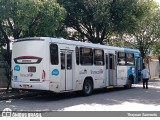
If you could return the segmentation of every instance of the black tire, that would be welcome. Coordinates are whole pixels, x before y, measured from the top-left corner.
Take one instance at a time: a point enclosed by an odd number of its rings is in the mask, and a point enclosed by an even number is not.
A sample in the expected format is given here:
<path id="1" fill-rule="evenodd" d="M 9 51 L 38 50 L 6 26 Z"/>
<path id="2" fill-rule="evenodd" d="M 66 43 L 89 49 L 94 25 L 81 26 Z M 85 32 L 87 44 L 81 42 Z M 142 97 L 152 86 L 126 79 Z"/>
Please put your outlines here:
<path id="1" fill-rule="evenodd" d="M 93 84 L 91 80 L 90 79 L 86 79 L 83 84 L 83 88 L 82 92 L 84 96 L 88 96 L 92 94 L 93 90 Z"/>
<path id="2" fill-rule="evenodd" d="M 129 76 L 127 85 L 124 85 L 124 88 L 129 89 L 132 87 L 132 82 L 133 80 L 132 79 L 134 78 L 130 77 Z"/>

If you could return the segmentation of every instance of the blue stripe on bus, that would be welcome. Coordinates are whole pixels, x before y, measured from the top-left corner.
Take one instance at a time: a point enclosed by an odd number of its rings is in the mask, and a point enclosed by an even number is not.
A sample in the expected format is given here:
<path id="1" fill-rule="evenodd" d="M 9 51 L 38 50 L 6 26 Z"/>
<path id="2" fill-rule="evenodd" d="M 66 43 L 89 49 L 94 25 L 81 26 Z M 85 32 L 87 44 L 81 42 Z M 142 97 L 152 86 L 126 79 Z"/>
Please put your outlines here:
<path id="1" fill-rule="evenodd" d="M 139 57 L 140 55 L 140 51 L 139 50 L 135 50 L 127 48 L 124 48 L 124 52 L 133 53 L 134 53 L 134 57 Z"/>

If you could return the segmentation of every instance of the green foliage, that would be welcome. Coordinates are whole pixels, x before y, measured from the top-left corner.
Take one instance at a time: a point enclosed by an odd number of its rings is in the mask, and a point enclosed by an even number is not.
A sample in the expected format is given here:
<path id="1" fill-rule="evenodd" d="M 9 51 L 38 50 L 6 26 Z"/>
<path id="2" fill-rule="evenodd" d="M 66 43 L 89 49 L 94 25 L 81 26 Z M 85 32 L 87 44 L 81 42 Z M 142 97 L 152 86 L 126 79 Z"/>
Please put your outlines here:
<path id="1" fill-rule="evenodd" d="M 59 2 L 63 5 L 67 12 L 67 17 L 65 22 L 66 26 L 73 29 L 77 31 L 75 35 L 72 30 L 71 33 L 74 37 L 79 39 L 80 40 L 86 40 L 91 41 L 97 43 L 97 42 L 102 43 L 102 42 L 110 33 L 112 29 L 112 24 L 110 20 L 110 12 L 109 14 L 110 8 L 109 1 L 105 0 L 69 0 L 63 1 L 65 0 L 59 0 Z"/>
<path id="2" fill-rule="evenodd" d="M 139 20 L 137 20 L 137 24 L 136 28 L 131 34 L 135 39 L 134 46 L 141 51 L 142 57 L 144 57 L 148 54 L 147 52 L 150 48 L 151 50 L 152 45 L 157 41 L 158 41 L 160 34 L 160 10 L 158 5 L 157 7 L 157 5 L 154 1 L 150 0 L 143 0 L 145 1 L 145 5 L 144 2 L 141 3 L 142 7 L 140 8 L 144 7 L 145 8 L 147 12 L 144 15 L 143 13 L 143 18 Z"/>
<path id="3" fill-rule="evenodd" d="M 0 48 L 1 50 L 4 45 L 5 47 L 5 40 L 0 32 Z"/>
<path id="4" fill-rule="evenodd" d="M 7 35 L 7 36 L 11 36 L 15 39 L 26 36 L 56 36 L 54 32 L 58 29 L 65 18 L 65 14 L 66 14 L 65 10 L 54 0 L 50 1 L 50 0 L 7 0 L 0 0 L 0 10 L 1 8 L 0 17 L 0 24 L 1 22 L 3 28 Z"/>
<path id="5" fill-rule="evenodd" d="M 58 4 L 56 0 L 0 0 L 0 46 L 2 49 L 2 46 L 7 45 L 7 52 L 9 52 L 3 55 L 7 57 L 5 57 L 7 61 L 11 58 L 10 55 L 10 39 L 17 39 L 21 37 L 38 36 L 49 36 L 56 37 L 60 35 L 64 35 L 65 34 L 61 32 L 64 32 L 62 24 L 65 18 L 66 14 L 66 13 L 65 9 Z"/>
<path id="6" fill-rule="evenodd" d="M 113 2 L 111 4 L 111 13 L 112 21 L 114 24 L 114 31 L 118 33 L 119 34 L 127 33 L 131 33 L 136 30 L 137 24 L 138 24 L 137 22 L 138 20 L 142 20 L 145 14 L 146 15 L 148 13 L 150 6 L 149 8 L 147 0 L 113 0 Z"/>
<path id="7" fill-rule="evenodd" d="M 153 50 L 153 54 L 157 56 L 160 56 L 160 40 L 156 42 L 155 42 L 151 49 Z"/>
<path id="8" fill-rule="evenodd" d="M 73 38 L 80 40 L 86 40 L 90 41 L 94 43 L 104 43 L 104 41 L 110 42 L 109 39 L 113 34 L 122 35 L 128 33 L 128 34 L 132 33 L 136 30 L 137 30 L 138 21 L 141 21 L 144 17 L 150 10 L 149 3 L 152 3 L 145 0 L 75 0 L 58 0 L 59 3 L 63 5 L 67 12 L 67 17 L 65 23 L 67 27 L 72 29 L 70 36 Z"/>
<path id="9" fill-rule="evenodd" d="M 40 36 L 63 37 L 70 38 L 78 40 L 86 41 L 90 41 L 94 43 L 99 43 L 103 44 L 105 42 L 110 43 L 110 45 L 114 45 L 125 46 L 139 49 L 141 52 L 143 57 L 147 55 L 147 50 L 159 39 L 160 33 L 160 10 L 156 3 L 152 0 L 75 0 L 58 0 L 58 4 L 56 0 L 0 0 L 0 47 L 7 44 L 7 49 L 9 52 L 9 47 L 10 37 L 13 37 L 15 39 L 22 37 L 35 36 Z M 66 32 L 68 29 L 68 33 Z"/>
<path id="10" fill-rule="evenodd" d="M 36 18 L 35 16 L 33 20 L 32 18 L 32 21 L 29 26 L 28 33 L 29 36 L 48 36 L 57 37 L 57 31 L 62 28 L 62 22 L 64 21 L 66 13 L 64 9 L 60 5 L 55 2 L 55 0 L 51 0 L 53 1 L 46 1 L 40 2 L 41 4 L 40 3 L 38 14 L 36 14 Z"/>
<path id="11" fill-rule="evenodd" d="M 0 56 L 2 56 L 5 60 L 7 63 L 8 64 L 4 66 L 7 66 L 11 67 L 11 51 L 9 52 L 5 49 L 0 48 Z"/>
<path id="12" fill-rule="evenodd" d="M 130 4 L 126 2 L 126 6 L 128 6 L 130 7 L 122 7 L 118 6 L 120 1 L 124 1 L 126 0 L 119 0 L 119 1 L 115 1 L 115 2 L 112 6 L 117 3 L 118 5 L 112 10 L 113 12 L 112 16 L 114 24 L 114 35 L 117 36 L 113 38 L 115 39 L 110 39 L 113 45 L 119 46 L 132 48 L 137 49 L 139 49 L 141 52 L 142 57 L 145 57 L 150 49 L 154 47 L 151 46 L 155 44 L 158 42 L 160 34 L 160 9 L 158 5 L 152 0 L 131 0 L 130 2 L 133 4 L 130 6 L 128 5 Z M 115 11 L 122 11 L 116 13 Z"/>

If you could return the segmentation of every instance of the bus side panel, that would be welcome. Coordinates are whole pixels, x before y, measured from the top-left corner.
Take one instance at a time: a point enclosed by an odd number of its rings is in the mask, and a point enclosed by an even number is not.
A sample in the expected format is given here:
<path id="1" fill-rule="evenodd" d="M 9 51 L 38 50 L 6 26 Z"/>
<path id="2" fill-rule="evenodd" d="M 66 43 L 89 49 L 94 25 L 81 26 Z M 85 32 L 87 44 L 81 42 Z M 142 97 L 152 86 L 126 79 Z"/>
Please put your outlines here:
<path id="1" fill-rule="evenodd" d="M 48 48 L 49 42 L 45 42 L 44 45 L 44 53 L 43 57 L 44 55 L 43 60 L 43 64 L 42 62 L 43 66 L 42 64 L 42 70 L 41 74 L 43 81 L 42 79 L 42 84 L 44 84 L 47 89 L 50 90 L 49 86 L 50 88 L 49 83 L 50 85 L 50 78 L 49 73 L 50 75 L 49 66 L 49 59 L 50 61 L 49 53 L 49 49 Z"/>
<path id="2" fill-rule="evenodd" d="M 127 66 L 117 66 L 117 85 L 125 85 L 127 80 Z"/>
<path id="3" fill-rule="evenodd" d="M 84 81 L 87 77 L 91 78 L 93 81 L 94 88 L 100 88 L 105 87 L 105 67 L 103 66 L 88 66 L 84 65 L 86 66 L 80 65 L 76 65 L 76 74 L 75 79 L 76 83 L 75 81 L 76 86 L 75 89 L 77 90 L 81 90 L 83 89 L 83 85 Z"/>
<path id="4" fill-rule="evenodd" d="M 52 44 L 56 44 L 52 42 L 54 41 L 51 40 L 51 43 L 48 44 L 48 62 L 49 68 L 48 66 L 49 70 L 48 68 L 48 74 L 50 82 L 50 83 L 49 87 L 51 91 L 58 92 L 60 92 L 61 87 L 60 82 L 60 74 L 61 76 L 60 67 L 60 47 L 57 43 L 58 49 L 58 64 L 57 65 L 53 65 L 51 62 L 51 54 L 49 53 L 51 53 L 50 49 L 50 45 Z"/>

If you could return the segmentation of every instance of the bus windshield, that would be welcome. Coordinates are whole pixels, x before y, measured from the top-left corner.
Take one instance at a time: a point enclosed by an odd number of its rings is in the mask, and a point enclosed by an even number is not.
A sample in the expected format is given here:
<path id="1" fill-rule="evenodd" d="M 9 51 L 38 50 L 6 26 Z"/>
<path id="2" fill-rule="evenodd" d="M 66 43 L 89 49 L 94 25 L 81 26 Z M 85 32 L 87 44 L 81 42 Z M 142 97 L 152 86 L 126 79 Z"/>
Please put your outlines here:
<path id="1" fill-rule="evenodd" d="M 12 58 L 14 59 L 15 63 L 22 64 L 27 64 L 32 63 L 30 64 L 36 63 L 40 63 L 43 57 L 44 48 L 43 41 L 21 41 L 23 42 L 18 42 L 14 43 L 13 50 Z"/>

